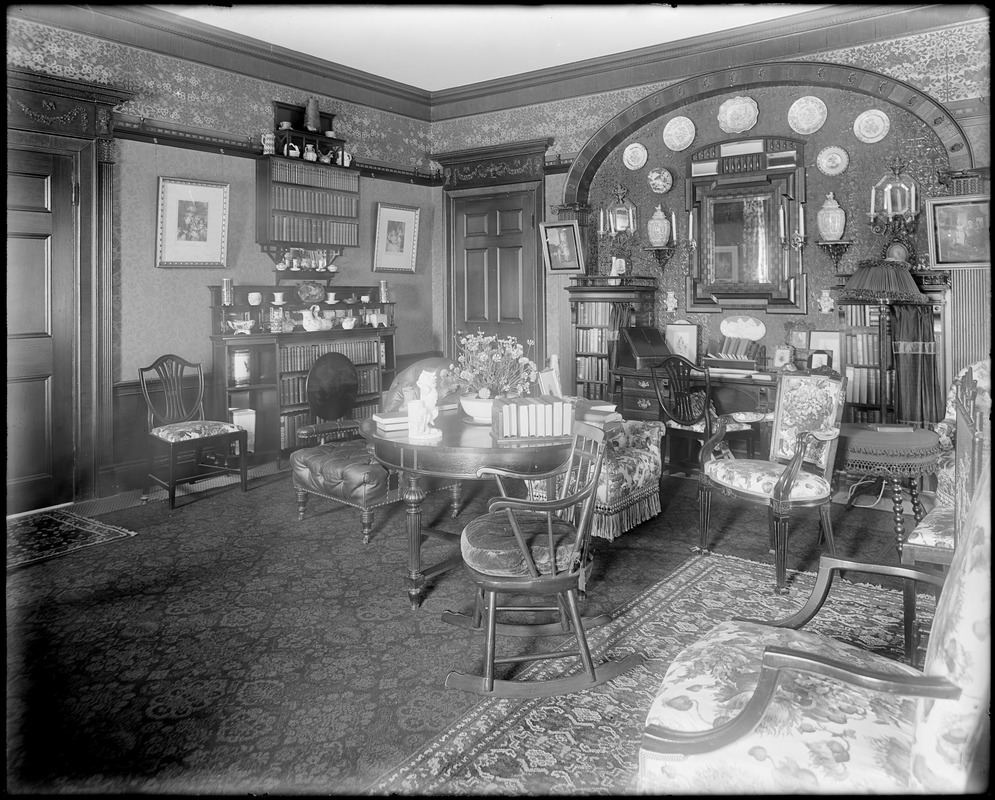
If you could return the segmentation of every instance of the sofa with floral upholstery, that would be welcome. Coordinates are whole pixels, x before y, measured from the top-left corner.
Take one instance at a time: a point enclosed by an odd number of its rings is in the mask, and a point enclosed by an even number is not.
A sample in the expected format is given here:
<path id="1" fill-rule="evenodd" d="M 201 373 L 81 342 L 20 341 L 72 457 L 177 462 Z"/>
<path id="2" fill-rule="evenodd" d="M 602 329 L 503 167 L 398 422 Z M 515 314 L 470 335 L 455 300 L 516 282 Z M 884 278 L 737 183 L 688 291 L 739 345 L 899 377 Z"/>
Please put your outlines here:
<path id="1" fill-rule="evenodd" d="M 593 535 L 612 540 L 641 523 L 658 515 L 661 510 L 659 492 L 662 469 L 661 441 L 666 429 L 661 421 L 622 420 L 607 422 L 604 427 L 608 435 L 608 443 L 599 481 L 592 531 Z M 529 482 L 529 499 L 543 499 L 545 495 L 545 482 Z"/>
<path id="2" fill-rule="evenodd" d="M 991 580 L 990 463 L 986 463 L 937 605 L 923 670 L 799 628 L 823 605 L 816 601 L 812 613 L 800 613 L 785 626 L 738 620 L 724 621 L 674 659 L 648 712 L 639 757 L 638 790 L 648 794 L 816 794 L 964 794 L 987 790 L 990 738 Z M 819 572 L 846 570 L 848 578 L 857 568 L 893 576 L 911 576 L 934 585 L 941 583 L 937 575 L 890 565 L 865 565 L 823 555 Z"/>

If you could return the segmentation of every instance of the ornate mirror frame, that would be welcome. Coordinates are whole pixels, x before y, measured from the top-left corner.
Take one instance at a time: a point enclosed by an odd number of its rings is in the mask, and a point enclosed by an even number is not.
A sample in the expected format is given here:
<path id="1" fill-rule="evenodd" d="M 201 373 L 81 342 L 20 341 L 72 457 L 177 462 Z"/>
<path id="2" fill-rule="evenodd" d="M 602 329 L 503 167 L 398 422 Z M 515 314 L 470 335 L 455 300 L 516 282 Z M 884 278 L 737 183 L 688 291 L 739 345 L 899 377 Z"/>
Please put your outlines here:
<path id="1" fill-rule="evenodd" d="M 693 152 L 687 160 L 686 204 L 693 219 L 699 245 L 690 253 L 689 274 L 685 282 L 688 311 L 718 312 L 730 309 L 764 310 L 768 313 L 807 314 L 807 294 L 801 242 L 791 237 L 799 231 L 805 195 L 804 142 L 780 137 L 752 137 L 704 146 Z M 725 224 L 718 224 L 721 213 Z"/>

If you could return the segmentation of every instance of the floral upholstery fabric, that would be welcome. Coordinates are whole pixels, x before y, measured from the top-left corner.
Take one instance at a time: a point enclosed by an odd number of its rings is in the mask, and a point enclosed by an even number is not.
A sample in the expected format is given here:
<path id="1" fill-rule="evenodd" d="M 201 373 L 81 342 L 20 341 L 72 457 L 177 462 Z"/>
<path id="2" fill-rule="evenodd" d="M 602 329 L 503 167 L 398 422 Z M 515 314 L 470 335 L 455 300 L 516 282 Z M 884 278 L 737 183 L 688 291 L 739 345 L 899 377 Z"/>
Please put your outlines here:
<path id="1" fill-rule="evenodd" d="M 926 515 L 908 535 L 906 539 L 906 545 L 920 545 L 952 550 L 954 546 L 954 527 L 956 511 L 952 505 L 946 506 L 937 505 Z"/>
<path id="2" fill-rule="evenodd" d="M 779 415 L 776 419 L 772 436 L 772 453 L 775 458 L 790 460 L 794 454 L 797 434 L 802 431 L 813 431 L 834 426 L 837 411 L 844 401 L 842 383 L 818 376 L 785 376 L 778 388 L 778 409 Z M 825 468 L 831 447 L 828 442 L 809 438 L 807 443 L 804 460 L 821 470 Z"/>
<path id="3" fill-rule="evenodd" d="M 152 429 L 150 434 L 167 442 L 173 442 L 184 441 L 238 432 L 243 428 L 234 424 L 215 421 L 190 420 L 186 422 L 163 425 Z"/>
<path id="4" fill-rule="evenodd" d="M 661 439 L 665 432 L 664 423 L 656 421 L 623 420 L 606 426 L 607 445 L 598 485 L 592 535 L 610 540 L 660 512 L 659 482 L 662 472 Z M 545 482 L 529 481 L 528 493 L 529 499 L 545 499 Z"/>
<path id="5" fill-rule="evenodd" d="M 991 362 L 989 358 L 967 366 L 958 372 L 947 392 L 944 419 L 935 425 L 934 429 L 940 439 L 940 458 L 937 474 L 936 505 L 953 506 L 955 501 L 955 442 L 956 420 L 956 400 L 961 380 L 972 370 L 982 398 L 986 398 L 990 408 L 991 382 Z"/>
<path id="6" fill-rule="evenodd" d="M 752 494 L 759 498 L 768 498 L 787 465 L 753 459 L 718 459 L 705 463 L 705 474 L 717 484 Z M 810 501 L 830 496 L 830 483 L 821 476 L 811 474 L 800 470 L 791 486 L 789 498 L 793 501 Z"/>
<path id="7" fill-rule="evenodd" d="M 945 677 L 962 691 L 958 699 L 919 699 L 858 687 L 800 670 L 782 670 L 771 704 L 756 727 L 736 741 L 696 755 L 661 754 L 642 747 L 639 756 L 638 790 L 643 793 L 675 795 L 686 793 L 868 794 L 879 793 L 956 794 L 983 792 L 987 784 L 987 760 L 979 767 L 971 757 L 988 758 L 991 650 L 991 513 L 989 464 L 986 465 L 936 609 L 922 673 L 912 667 L 825 636 L 744 621 L 724 621 L 676 657 L 669 668 L 647 714 L 646 723 L 677 731 L 707 731 L 730 721 L 747 705 L 757 684 L 764 647 L 774 645 L 823 656 L 857 667 L 899 675 Z"/>

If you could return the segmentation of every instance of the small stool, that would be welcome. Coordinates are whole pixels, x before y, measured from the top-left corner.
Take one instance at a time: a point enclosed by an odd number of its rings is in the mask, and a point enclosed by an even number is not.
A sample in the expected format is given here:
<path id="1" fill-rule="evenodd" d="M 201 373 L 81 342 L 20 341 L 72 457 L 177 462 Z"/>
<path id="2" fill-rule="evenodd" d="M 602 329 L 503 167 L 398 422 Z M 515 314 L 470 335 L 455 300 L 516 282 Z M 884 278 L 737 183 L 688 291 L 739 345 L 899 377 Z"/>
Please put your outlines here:
<path id="1" fill-rule="evenodd" d="M 913 515 L 918 525 L 925 513 L 919 497 L 917 481 L 920 477 L 937 472 L 940 452 L 939 437 L 934 431 L 913 428 L 913 431 L 889 432 L 875 431 L 871 425 L 850 423 L 841 426 L 837 457 L 837 465 L 849 473 L 882 477 L 892 490 L 896 544 L 900 558 L 905 541 L 904 510 L 902 490 L 903 482 L 909 481 Z"/>

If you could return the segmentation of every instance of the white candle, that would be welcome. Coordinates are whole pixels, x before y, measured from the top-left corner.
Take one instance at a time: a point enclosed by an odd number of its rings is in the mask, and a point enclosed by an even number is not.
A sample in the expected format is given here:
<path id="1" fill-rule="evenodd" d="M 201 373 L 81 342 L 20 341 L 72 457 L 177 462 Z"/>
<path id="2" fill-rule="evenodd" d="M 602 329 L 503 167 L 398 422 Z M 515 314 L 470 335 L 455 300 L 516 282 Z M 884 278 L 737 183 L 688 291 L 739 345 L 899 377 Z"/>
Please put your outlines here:
<path id="1" fill-rule="evenodd" d="M 909 210 L 910 214 L 914 214 L 916 210 L 916 188 L 914 182 L 911 187 L 910 206 Z"/>
<path id="2" fill-rule="evenodd" d="M 804 207 L 801 205 L 799 205 L 799 233 L 803 238 L 805 235 L 805 230 Z"/>
<path id="3" fill-rule="evenodd" d="M 628 228 L 630 231 L 634 230 L 635 225 L 634 224 L 634 217 L 633 208 L 629 206 L 628 210 Z"/>
<path id="4" fill-rule="evenodd" d="M 872 187 L 871 194 L 870 212 L 873 216 L 875 213 L 876 188 Z"/>
<path id="5" fill-rule="evenodd" d="M 785 236 L 785 210 L 783 204 L 780 206 L 779 221 L 779 235 L 782 240 Z"/>
<path id="6" fill-rule="evenodd" d="M 599 234 L 603 235 L 605 232 L 605 213 L 603 208 L 600 209 L 599 222 Z"/>
<path id="7" fill-rule="evenodd" d="M 671 217 L 671 240 L 674 245 L 678 244 L 677 243 L 676 230 L 676 219 L 675 212 L 672 212 Z"/>
<path id="8" fill-rule="evenodd" d="M 892 214 L 891 193 L 891 189 L 890 185 L 886 187 L 885 202 L 885 212 L 889 219 L 891 218 Z"/>
<path id="9" fill-rule="evenodd" d="M 688 222 L 689 231 L 688 236 L 689 240 L 693 240 L 694 236 L 693 231 L 693 210 L 691 210 L 688 215 L 689 223 Z"/>

